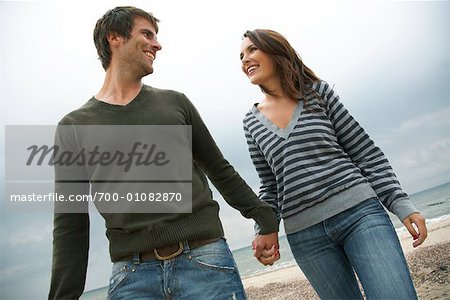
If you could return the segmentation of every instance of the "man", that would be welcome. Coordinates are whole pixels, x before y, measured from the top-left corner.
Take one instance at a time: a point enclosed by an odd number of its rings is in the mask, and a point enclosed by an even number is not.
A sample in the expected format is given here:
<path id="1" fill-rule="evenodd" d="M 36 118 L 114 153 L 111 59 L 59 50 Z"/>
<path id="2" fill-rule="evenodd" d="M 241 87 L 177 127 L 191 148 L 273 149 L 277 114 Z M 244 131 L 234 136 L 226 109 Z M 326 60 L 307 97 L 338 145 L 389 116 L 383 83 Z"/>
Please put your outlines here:
<path id="1" fill-rule="evenodd" d="M 157 89 L 142 84 L 142 78 L 153 72 L 153 62 L 161 48 L 157 38 L 159 20 L 149 13 L 135 7 L 115 7 L 99 19 L 94 30 L 94 40 L 99 57 L 106 72 L 103 85 L 98 93 L 80 108 L 67 115 L 61 120 L 60 125 L 192 125 L 192 213 L 137 214 L 101 213 L 105 220 L 106 232 L 110 245 L 110 255 L 114 265 L 108 295 L 108 299 L 222 299 L 245 299 L 245 295 L 235 263 L 223 236 L 223 230 L 218 215 L 218 204 L 213 200 L 206 178 L 205 173 L 229 204 L 240 211 L 243 216 L 254 219 L 261 229 L 256 245 L 257 258 L 263 249 L 278 248 L 277 232 L 278 224 L 275 214 L 270 207 L 259 201 L 257 197 L 223 157 L 193 105 L 183 94 L 174 91 Z M 84 289 L 89 247 L 89 217 L 86 213 L 55 213 L 54 222 L 53 261 L 49 299 L 71 299 L 80 297 Z M 86 181 L 74 182 L 70 186 L 63 180 L 55 182 L 55 192 L 62 194 L 78 193 L 87 194 L 108 184 L 91 174 Z M 279 257 L 275 254 L 269 258 L 262 258 L 263 263 L 270 264 Z M 58 141 L 66 139 L 65 135 L 56 136 Z"/>

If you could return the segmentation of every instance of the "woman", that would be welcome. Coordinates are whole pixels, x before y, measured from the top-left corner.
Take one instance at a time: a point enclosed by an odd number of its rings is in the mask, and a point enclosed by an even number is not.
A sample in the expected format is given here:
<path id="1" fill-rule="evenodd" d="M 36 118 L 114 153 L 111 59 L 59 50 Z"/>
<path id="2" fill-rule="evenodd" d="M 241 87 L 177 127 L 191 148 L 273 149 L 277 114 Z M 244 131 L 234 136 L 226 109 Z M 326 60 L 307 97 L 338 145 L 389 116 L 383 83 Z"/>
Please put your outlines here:
<path id="1" fill-rule="evenodd" d="M 252 83 L 259 86 L 264 95 L 260 103 L 254 104 L 244 119 L 244 129 L 251 157 L 261 181 L 260 199 L 270 204 L 283 220 L 289 244 L 296 261 L 320 297 L 326 299 L 363 299 L 354 272 L 359 278 L 368 299 L 413 299 L 417 297 L 400 244 L 392 224 L 381 203 L 400 218 L 414 239 L 413 246 L 421 245 L 427 236 L 425 220 L 417 211 L 401 188 L 397 179 L 385 156 L 343 106 L 332 87 L 317 77 L 312 70 L 305 66 L 297 53 L 283 36 L 274 31 L 257 29 L 244 34 L 241 50 L 242 69 Z M 259 260 L 267 264 L 279 258 L 273 249 L 264 252 Z"/>

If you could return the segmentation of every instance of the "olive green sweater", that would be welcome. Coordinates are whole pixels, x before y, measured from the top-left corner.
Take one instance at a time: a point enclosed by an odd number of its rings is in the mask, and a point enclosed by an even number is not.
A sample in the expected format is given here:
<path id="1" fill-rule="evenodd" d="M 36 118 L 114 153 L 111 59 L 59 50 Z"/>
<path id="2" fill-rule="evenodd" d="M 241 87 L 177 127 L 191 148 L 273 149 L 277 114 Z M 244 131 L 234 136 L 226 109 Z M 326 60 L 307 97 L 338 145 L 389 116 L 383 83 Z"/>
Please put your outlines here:
<path id="1" fill-rule="evenodd" d="M 65 116 L 61 121 L 60 125 L 192 125 L 192 213 L 186 214 L 167 213 L 163 214 L 101 214 L 105 220 L 106 232 L 110 245 L 110 257 L 113 262 L 124 256 L 151 249 L 175 244 L 180 241 L 212 238 L 223 236 L 224 232 L 218 215 L 219 207 L 217 202 L 213 200 L 206 176 L 210 179 L 228 204 L 240 211 L 244 217 L 253 219 L 261 226 L 261 235 L 279 231 L 275 212 L 266 204 L 260 201 L 250 188 L 222 155 L 196 109 L 186 96 L 174 91 L 158 89 L 144 85 L 139 94 L 128 104 L 124 106 L 108 104 L 93 98 L 81 107 Z M 89 239 L 89 217 L 87 213 L 59 213 L 54 216 L 52 275 L 49 299 L 72 299 L 80 297 L 84 289 L 88 259 Z M 77 183 L 76 188 L 78 193 L 89 193 L 89 181 Z M 67 193 L 65 182 L 55 182 L 55 192 L 62 194 Z M 74 189 L 73 183 L 70 189 Z"/>

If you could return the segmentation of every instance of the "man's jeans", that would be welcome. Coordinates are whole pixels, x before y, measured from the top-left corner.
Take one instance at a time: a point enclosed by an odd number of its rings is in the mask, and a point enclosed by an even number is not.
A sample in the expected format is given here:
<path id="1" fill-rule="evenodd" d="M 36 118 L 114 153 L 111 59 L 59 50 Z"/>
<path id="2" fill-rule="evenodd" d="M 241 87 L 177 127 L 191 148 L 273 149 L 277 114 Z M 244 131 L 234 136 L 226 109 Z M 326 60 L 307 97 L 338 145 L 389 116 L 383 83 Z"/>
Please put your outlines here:
<path id="1" fill-rule="evenodd" d="M 361 282 L 367 299 L 417 299 L 416 293 L 409 272 L 397 235 L 387 214 L 378 199 L 369 199 L 341 213 L 307 229 L 287 235 L 292 252 L 298 264 L 318 294 L 321 299 L 362 299 L 353 270 L 355 270 Z"/>
<path id="2" fill-rule="evenodd" d="M 191 250 L 185 241 L 183 253 L 172 259 L 161 261 L 154 259 L 140 261 L 137 254 L 132 261 L 114 262 L 108 293 L 108 299 L 159 299 L 188 299 L 192 300 L 213 299 L 246 299 L 244 290 L 238 270 L 233 257 L 225 240 L 220 240 Z"/>

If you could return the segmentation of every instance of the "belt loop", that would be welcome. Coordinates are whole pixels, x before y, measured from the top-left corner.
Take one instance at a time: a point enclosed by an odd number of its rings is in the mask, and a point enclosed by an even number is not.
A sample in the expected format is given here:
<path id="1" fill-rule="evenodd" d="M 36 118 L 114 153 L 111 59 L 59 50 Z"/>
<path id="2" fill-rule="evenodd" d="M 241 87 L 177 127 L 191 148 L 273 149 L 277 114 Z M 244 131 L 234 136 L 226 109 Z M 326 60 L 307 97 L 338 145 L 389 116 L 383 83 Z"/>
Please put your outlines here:
<path id="1" fill-rule="evenodd" d="M 138 253 L 134 253 L 133 256 L 133 264 L 135 265 L 139 265 L 140 263 L 140 254 Z"/>
<path id="2" fill-rule="evenodd" d="M 189 242 L 187 241 L 183 241 L 183 253 L 189 253 L 191 250 L 189 246 Z"/>

